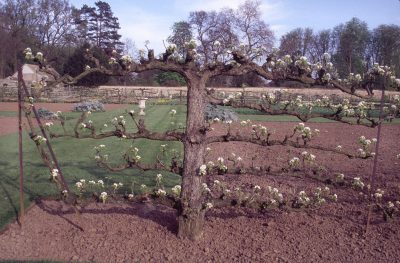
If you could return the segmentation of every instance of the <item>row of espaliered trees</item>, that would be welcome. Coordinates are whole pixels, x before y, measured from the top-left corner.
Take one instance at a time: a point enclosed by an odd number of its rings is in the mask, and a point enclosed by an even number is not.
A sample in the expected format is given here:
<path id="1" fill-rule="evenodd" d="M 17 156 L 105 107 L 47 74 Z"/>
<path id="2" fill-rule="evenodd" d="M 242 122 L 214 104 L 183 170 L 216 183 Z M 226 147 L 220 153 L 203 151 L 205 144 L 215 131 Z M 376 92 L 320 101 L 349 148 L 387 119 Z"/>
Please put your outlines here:
<path id="1" fill-rule="evenodd" d="M 336 78 L 334 67 L 330 64 L 328 54 L 324 55 L 324 60 L 312 65 L 303 57 L 285 56 L 281 58 L 277 57 L 277 52 L 268 53 L 260 49 L 254 50 L 251 56 L 246 55 L 244 46 L 224 51 L 223 60 L 217 55 L 204 64 L 204 57 L 196 53 L 196 41 L 189 41 L 186 45 L 186 52 L 180 56 L 175 45 L 169 45 L 159 58 L 155 58 L 153 49 L 148 50 L 147 57 L 143 55 L 139 61 L 134 61 L 131 57 L 113 52 L 109 62 L 112 68 L 101 65 L 88 48 L 85 56 L 97 66 L 87 69 L 76 77 L 64 76 L 57 81 L 72 84 L 84 77 L 95 72 L 110 75 L 118 76 L 136 72 L 142 72 L 154 69 L 178 73 L 184 77 L 188 85 L 186 130 L 175 129 L 165 132 L 152 132 L 147 129 L 143 120 L 136 121 L 134 112 L 129 112 L 137 127 L 137 132 L 128 133 L 125 128 L 125 120 L 115 118 L 113 131 L 98 131 L 90 122 L 86 121 L 87 113 L 83 113 L 76 125 L 73 133 L 50 134 L 54 137 L 65 137 L 102 139 L 108 137 L 115 137 L 131 139 L 142 138 L 160 141 L 178 141 L 183 143 L 184 149 L 183 164 L 173 159 L 170 166 L 160 162 L 154 165 L 142 165 L 136 157 L 138 151 L 134 148 L 124 156 L 126 164 L 119 167 L 110 167 L 102 157 L 98 159 L 99 164 L 111 170 L 120 170 L 134 167 L 144 169 L 164 169 L 182 176 L 182 189 L 176 203 L 179 225 L 178 236 L 195 240 L 201 237 L 206 212 L 204 189 L 204 183 L 214 167 L 205 166 L 206 148 L 210 143 L 240 141 L 270 147 L 277 145 L 308 149 L 316 149 L 345 155 L 351 158 L 368 158 L 374 155 L 368 151 L 360 155 L 348 153 L 338 149 L 311 145 L 306 131 L 300 127 L 293 132 L 300 132 L 301 141 L 294 134 L 285 136 L 281 139 L 270 140 L 270 133 L 262 128 L 255 135 L 231 134 L 229 128 L 224 135 L 208 135 L 211 127 L 204 117 L 204 109 L 207 103 L 218 105 L 230 105 L 236 107 L 245 107 L 259 110 L 267 114 L 287 114 L 296 116 L 305 121 L 312 117 L 322 117 L 351 124 L 359 124 L 374 127 L 380 123 L 368 114 L 372 107 L 369 103 L 363 102 L 355 106 L 345 102 L 335 105 L 327 101 L 319 101 L 314 104 L 306 103 L 299 100 L 288 102 L 279 102 L 270 94 L 266 94 L 256 103 L 246 103 L 238 97 L 217 94 L 211 89 L 206 88 L 206 82 L 213 77 L 224 75 L 236 76 L 252 72 L 270 80 L 293 80 L 312 85 L 322 85 L 336 88 L 343 92 L 363 98 L 370 98 L 370 85 L 379 85 L 384 78 L 386 85 L 400 86 L 400 80 L 394 78 L 389 68 L 377 65 L 363 76 L 351 76 L 347 79 L 340 81 Z M 65 191 L 65 183 L 59 182 L 60 190 L 68 201 L 73 199 L 73 193 Z M 331 112 L 317 114 L 310 111 L 313 106 L 328 107 Z M 35 58 L 30 50 L 26 50 L 27 57 L 35 60 L 41 64 L 42 70 L 46 71 L 46 67 L 40 58 Z M 265 63 L 261 65 L 253 61 L 264 57 Z M 359 89 L 366 89 L 369 95 L 359 94 Z M 47 162 L 52 172 L 54 168 L 51 162 Z M 41 147 L 35 135 L 33 135 L 39 148 Z M 354 122 L 344 117 L 355 117 Z M 300 109 L 305 107 L 309 110 L 301 112 Z M 248 173 L 260 171 L 249 169 Z M 223 169 L 226 173 L 229 169 Z"/>

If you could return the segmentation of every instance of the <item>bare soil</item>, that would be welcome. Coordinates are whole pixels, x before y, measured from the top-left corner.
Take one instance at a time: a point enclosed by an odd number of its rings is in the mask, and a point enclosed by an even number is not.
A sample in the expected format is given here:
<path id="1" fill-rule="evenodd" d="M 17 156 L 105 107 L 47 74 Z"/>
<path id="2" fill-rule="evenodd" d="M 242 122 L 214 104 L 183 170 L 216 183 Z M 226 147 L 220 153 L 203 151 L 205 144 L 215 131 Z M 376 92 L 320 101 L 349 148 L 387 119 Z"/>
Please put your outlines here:
<path id="1" fill-rule="evenodd" d="M 368 235 L 364 235 L 368 204 L 359 197 L 359 192 L 343 186 L 327 184 L 338 196 L 338 203 L 326 203 L 317 209 L 300 210 L 288 209 L 259 213 L 251 209 L 235 208 L 212 209 L 207 213 L 204 234 L 201 240 L 194 242 L 178 239 L 176 214 L 174 210 L 159 204 L 144 203 L 128 203 L 115 200 L 105 204 L 91 203 L 82 209 L 82 215 L 75 214 L 72 209 L 57 201 L 40 201 L 29 210 L 22 225 L 14 222 L 0 237 L 0 259 L 36 260 L 43 259 L 63 261 L 96 262 L 372 262 L 399 262 L 400 218 L 385 222 L 380 212 L 374 210 Z M 209 178 L 227 182 L 231 186 L 276 186 L 285 194 L 295 191 L 315 189 L 316 186 L 325 186 L 324 180 L 336 172 L 344 173 L 346 177 L 360 176 L 365 183 L 371 171 L 373 161 L 354 159 L 315 150 L 308 150 L 316 155 L 318 164 L 327 170 L 318 176 L 306 175 L 302 172 L 286 172 L 279 175 L 258 176 L 250 175 L 220 175 Z M 398 199 L 400 162 L 395 155 L 400 153 L 400 125 L 383 125 L 376 186 L 385 190 L 383 201 Z M 286 165 L 289 159 L 300 154 L 301 149 L 290 149 L 278 146 L 268 148 L 245 143 L 232 142 L 225 144 L 213 144 L 209 159 L 214 161 L 220 156 L 226 158 L 233 152 L 242 157 L 246 165 L 270 165 L 273 170 Z M 321 129 L 321 134 L 311 144 L 333 146 L 342 145 L 345 150 L 354 151 L 358 148 L 356 142 L 359 136 L 376 137 L 376 129 L 332 123 L 311 123 L 311 127 Z M 269 128 L 277 131 L 272 137 L 279 138 L 293 129 L 294 123 L 263 123 Z M 218 125 L 213 133 L 223 133 L 226 128 Z"/>
<path id="2" fill-rule="evenodd" d="M 18 118 L 16 117 L 0 117 L 0 136 L 10 134 L 18 131 Z M 23 124 L 23 130 L 25 126 L 26 127 L 27 127 L 24 119 Z"/>
<path id="3" fill-rule="evenodd" d="M 35 103 L 35 107 L 38 109 L 39 108 L 45 108 L 49 110 L 54 112 L 57 111 L 64 111 L 69 112 L 67 111 L 72 111 L 73 105 L 76 103 Z M 0 102 L 0 111 L 18 111 L 18 103 L 16 102 Z M 104 106 L 106 110 L 110 110 L 119 109 L 124 107 L 128 105 L 126 104 L 104 104 Z"/>

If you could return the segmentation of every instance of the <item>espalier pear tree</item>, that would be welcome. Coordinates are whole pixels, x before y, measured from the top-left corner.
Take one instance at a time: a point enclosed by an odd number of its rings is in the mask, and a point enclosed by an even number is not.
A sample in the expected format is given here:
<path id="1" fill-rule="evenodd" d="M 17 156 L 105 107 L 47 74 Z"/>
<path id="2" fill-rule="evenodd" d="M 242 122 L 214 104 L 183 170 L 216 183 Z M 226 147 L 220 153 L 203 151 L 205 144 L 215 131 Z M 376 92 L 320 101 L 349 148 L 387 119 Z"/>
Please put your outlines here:
<path id="1" fill-rule="evenodd" d="M 183 76 L 187 84 L 187 111 L 185 129 L 174 129 L 164 132 L 154 132 L 147 129 L 143 119 L 137 119 L 133 111 L 128 113 L 137 126 L 137 132 L 127 132 L 125 126 L 126 121 L 124 116 L 116 117 L 112 122 L 114 126 L 111 131 L 97 130 L 92 123 L 86 120 L 88 113 L 83 113 L 76 125 L 73 133 L 54 134 L 50 132 L 51 137 L 69 136 L 76 138 L 86 138 L 101 139 L 112 136 L 129 139 L 144 138 L 152 140 L 182 142 L 184 149 L 184 155 L 182 163 L 173 158 L 170 165 L 158 161 L 155 165 L 145 165 L 140 163 L 139 149 L 131 148 L 124 156 L 124 165 L 117 167 L 111 167 L 99 148 L 96 161 L 102 166 L 111 170 L 120 170 L 134 167 L 144 169 L 167 170 L 182 176 L 182 185 L 172 191 L 178 195 L 174 202 L 179 214 L 178 219 L 179 225 L 178 236 L 195 240 L 201 237 L 205 216 L 205 211 L 214 206 L 207 183 L 207 177 L 217 173 L 259 173 L 268 174 L 268 170 L 248 168 L 236 169 L 225 164 L 223 158 L 219 158 L 216 163 L 206 163 L 205 158 L 209 143 L 237 141 L 272 147 L 276 145 L 305 149 L 316 149 L 345 155 L 351 158 L 368 158 L 374 155 L 368 145 L 364 145 L 360 152 L 352 154 L 343 149 L 314 146 L 308 143 L 318 131 L 305 127 L 303 123 L 296 126 L 293 133 L 285 136 L 281 139 L 270 139 L 271 132 L 264 126 L 241 122 L 243 126 L 251 126 L 252 134 L 234 133 L 228 128 L 226 134 L 218 135 L 210 134 L 212 122 L 205 120 L 204 109 L 207 104 L 222 105 L 255 109 L 271 115 L 287 114 L 295 116 L 304 121 L 314 117 L 322 117 L 350 124 L 359 124 L 371 127 L 377 126 L 379 121 L 371 117 L 370 112 L 373 108 L 373 103 L 362 101 L 357 105 L 353 105 L 347 100 L 336 104 L 325 98 L 311 102 L 304 102 L 300 96 L 292 101 L 281 101 L 272 94 L 266 92 L 256 102 L 248 103 L 242 98 L 243 94 L 218 94 L 212 89 L 206 87 L 207 81 L 214 77 L 223 75 L 236 76 L 252 72 L 266 79 L 275 81 L 288 80 L 296 81 L 310 85 L 319 85 L 338 89 L 343 92 L 367 99 L 372 95 L 370 91 L 373 86 L 379 86 L 384 78 L 386 84 L 400 88 L 400 80 L 395 78 L 389 68 L 375 64 L 370 70 L 362 75 L 351 74 L 347 79 L 338 79 L 336 70 L 330 61 L 330 54 L 324 54 L 320 62 L 311 65 L 305 57 L 289 55 L 278 57 L 278 50 L 269 51 L 261 48 L 253 49 L 245 44 L 230 48 L 222 48 L 218 40 L 212 45 L 214 57 L 206 59 L 196 52 L 197 43 L 193 40 L 186 43 L 184 53 L 178 52 L 176 45 L 170 44 L 160 56 L 155 57 L 153 50 L 142 51 L 140 59 L 136 61 L 128 55 L 123 55 L 113 52 L 107 65 L 103 65 L 93 55 L 89 48 L 85 54 L 86 58 L 92 61 L 94 66 L 82 69 L 82 73 L 74 77 L 65 75 L 57 81 L 72 84 L 84 77 L 95 72 L 110 75 L 122 75 L 156 69 L 168 72 L 175 72 Z M 25 52 L 26 58 L 38 61 L 44 71 L 48 70 L 41 57 L 38 60 L 28 48 Z M 312 162 L 316 157 L 305 150 L 301 157 L 306 161 Z M 399 101 L 396 97 L 393 106 L 385 110 L 398 112 Z M 59 182 L 60 190 L 68 200 L 73 194 L 65 191 L 63 184 Z M 312 111 L 313 107 L 325 107 L 329 110 L 324 113 L 316 113 Z M 282 196 L 275 188 L 271 191 L 276 196 L 275 200 L 282 202 Z M 311 200 L 302 192 L 298 200 L 305 202 Z M 299 158 L 292 158 L 291 163 L 292 167 L 299 163 Z M 103 192 L 101 199 L 104 201 L 106 196 Z M 53 174 L 54 168 L 48 163 Z M 166 194 L 159 191 L 159 195 Z"/>

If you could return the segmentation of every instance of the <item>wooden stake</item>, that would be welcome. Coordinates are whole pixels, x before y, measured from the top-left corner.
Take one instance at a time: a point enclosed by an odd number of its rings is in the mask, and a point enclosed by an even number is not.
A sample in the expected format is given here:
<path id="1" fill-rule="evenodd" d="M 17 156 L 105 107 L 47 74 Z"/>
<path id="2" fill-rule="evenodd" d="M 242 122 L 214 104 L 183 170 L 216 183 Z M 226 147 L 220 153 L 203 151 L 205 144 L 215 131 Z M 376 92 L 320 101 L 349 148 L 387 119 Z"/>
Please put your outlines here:
<path id="1" fill-rule="evenodd" d="M 381 136 L 381 132 L 383 117 L 384 98 L 385 94 L 386 82 L 384 77 L 383 82 L 382 91 L 380 104 L 379 115 L 379 121 L 377 135 L 377 140 L 375 148 L 375 154 L 373 166 L 373 170 L 369 177 L 370 190 L 368 191 L 369 197 L 368 195 L 369 205 L 365 233 L 366 237 L 368 234 L 372 211 L 372 195 L 375 188 L 375 179 L 377 171 L 379 152 L 379 148 Z"/>
<path id="2" fill-rule="evenodd" d="M 20 180 L 19 185 L 20 183 L 19 195 L 20 211 L 19 220 L 21 224 L 25 213 L 24 204 L 24 180 L 23 159 L 23 155 L 22 134 L 22 94 L 21 85 L 22 85 L 21 81 L 18 81 L 18 130 L 19 136 L 18 140 L 19 146 L 18 145 L 19 151 L 19 174 Z M 22 79 L 22 68 L 21 65 L 18 69 L 18 80 Z"/>

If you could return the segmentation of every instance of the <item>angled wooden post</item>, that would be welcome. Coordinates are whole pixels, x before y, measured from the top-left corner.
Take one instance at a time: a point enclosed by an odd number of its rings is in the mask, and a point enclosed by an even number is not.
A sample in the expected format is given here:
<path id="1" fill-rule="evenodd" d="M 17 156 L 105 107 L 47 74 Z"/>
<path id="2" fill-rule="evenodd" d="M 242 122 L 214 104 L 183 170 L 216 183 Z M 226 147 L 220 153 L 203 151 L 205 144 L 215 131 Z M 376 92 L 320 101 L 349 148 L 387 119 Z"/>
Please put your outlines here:
<path id="1" fill-rule="evenodd" d="M 32 103 L 32 110 L 35 116 L 35 118 L 41 131 L 42 136 L 46 139 L 46 144 L 51 156 L 52 160 L 53 161 L 55 166 L 58 171 L 58 176 L 59 174 L 62 184 L 62 190 L 66 190 L 69 194 L 70 193 L 68 185 L 64 177 L 60 168 L 54 152 L 44 128 L 37 111 L 34 105 Z M 18 80 L 21 86 L 25 92 L 25 96 L 30 96 L 30 94 L 23 78 L 21 73 L 21 75 Z"/>

